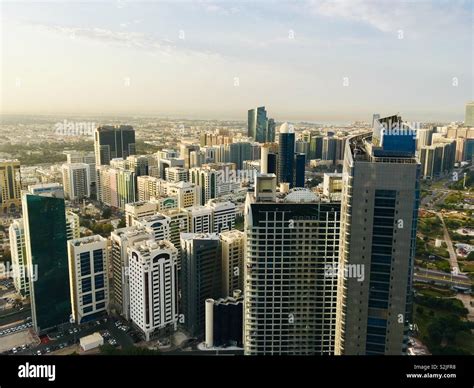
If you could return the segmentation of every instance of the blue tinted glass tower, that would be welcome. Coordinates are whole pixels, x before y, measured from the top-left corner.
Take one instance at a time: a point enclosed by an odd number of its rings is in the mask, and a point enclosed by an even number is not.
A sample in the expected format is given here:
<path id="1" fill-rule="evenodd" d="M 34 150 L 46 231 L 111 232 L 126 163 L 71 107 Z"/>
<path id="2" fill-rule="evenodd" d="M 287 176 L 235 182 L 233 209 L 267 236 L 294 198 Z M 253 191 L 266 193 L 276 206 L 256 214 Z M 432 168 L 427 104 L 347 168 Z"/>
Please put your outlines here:
<path id="1" fill-rule="evenodd" d="M 293 128 L 286 123 L 285 123 L 280 127 L 279 138 L 279 144 L 278 167 L 279 168 L 278 175 L 278 183 L 289 183 L 291 189 L 294 184 L 294 166 L 295 134 Z"/>

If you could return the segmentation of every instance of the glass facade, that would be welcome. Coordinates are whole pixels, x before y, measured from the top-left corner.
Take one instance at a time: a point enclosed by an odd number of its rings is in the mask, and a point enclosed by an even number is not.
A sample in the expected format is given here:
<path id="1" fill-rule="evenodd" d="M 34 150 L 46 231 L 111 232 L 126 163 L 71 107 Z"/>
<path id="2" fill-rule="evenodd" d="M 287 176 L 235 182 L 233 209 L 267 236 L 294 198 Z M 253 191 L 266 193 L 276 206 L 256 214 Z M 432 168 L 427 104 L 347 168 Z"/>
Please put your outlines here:
<path id="1" fill-rule="evenodd" d="M 29 265 L 37 272 L 37 280 L 31 283 L 33 319 L 39 332 L 52 328 L 69 321 L 71 311 L 68 264 L 66 222 L 64 200 L 60 198 L 26 195 L 28 229 L 29 233 L 28 239 L 31 252 L 31 261 Z"/>

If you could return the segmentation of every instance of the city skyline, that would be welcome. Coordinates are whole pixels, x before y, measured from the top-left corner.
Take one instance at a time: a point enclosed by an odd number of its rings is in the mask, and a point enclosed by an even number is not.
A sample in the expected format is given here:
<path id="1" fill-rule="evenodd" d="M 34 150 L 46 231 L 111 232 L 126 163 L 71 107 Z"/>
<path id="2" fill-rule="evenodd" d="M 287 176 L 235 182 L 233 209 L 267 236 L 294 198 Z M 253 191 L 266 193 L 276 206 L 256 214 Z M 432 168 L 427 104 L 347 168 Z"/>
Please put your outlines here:
<path id="1" fill-rule="evenodd" d="M 402 110 L 409 121 L 458 121 L 464 118 L 463 106 L 473 99 L 472 53 L 472 1 L 391 2 L 389 8 L 386 1 L 331 1 L 234 3 L 230 2 L 132 2 L 111 1 L 64 4 L 16 3 L 2 2 L 2 90 L 0 108 L 2 114 L 46 114 L 155 115 L 175 117 L 237 119 L 244 120 L 249 106 L 261 106 L 263 101 L 276 121 L 347 122 L 366 119 L 375 111 L 394 114 Z"/>

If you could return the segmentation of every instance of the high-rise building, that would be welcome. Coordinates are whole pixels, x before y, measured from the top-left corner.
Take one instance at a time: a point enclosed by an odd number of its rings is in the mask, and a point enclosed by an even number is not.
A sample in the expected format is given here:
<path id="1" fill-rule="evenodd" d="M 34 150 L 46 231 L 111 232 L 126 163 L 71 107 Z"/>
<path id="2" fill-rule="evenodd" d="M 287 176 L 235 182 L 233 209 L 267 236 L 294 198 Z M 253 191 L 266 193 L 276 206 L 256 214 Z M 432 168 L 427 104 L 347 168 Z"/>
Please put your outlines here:
<path id="1" fill-rule="evenodd" d="M 148 201 L 152 198 L 156 198 L 167 193 L 167 182 L 162 179 L 150 176 L 137 176 L 137 183 L 138 201 Z"/>
<path id="2" fill-rule="evenodd" d="M 158 164 L 159 178 L 164 179 L 166 178 L 166 171 L 170 168 L 184 168 L 185 166 L 185 159 L 181 158 L 173 157 L 162 155 L 158 160 Z M 191 151 L 187 150 L 186 154 L 188 158 L 188 162 L 190 163 L 191 154 L 194 150 L 194 147 Z M 169 155 L 173 154 L 174 156 L 175 152 L 167 154 Z M 190 168 L 189 166 L 185 168 Z"/>
<path id="3" fill-rule="evenodd" d="M 403 124 L 400 117 L 393 117 L 376 120 L 373 133 L 367 133 L 351 137 L 346 145 L 343 176 L 341 238 L 337 312 L 335 354 L 354 355 L 388 354 L 399 355 L 406 353 L 409 323 L 412 319 L 412 283 L 419 198 L 420 165 L 415 156 L 415 145 L 413 134 L 405 135 L 401 133 L 389 135 L 379 131 L 381 123 L 392 129 L 395 124 L 399 129 Z M 365 274 L 362 279 L 356 274 Z"/>
<path id="4" fill-rule="evenodd" d="M 296 355 L 333 354 L 336 322 L 337 276 L 327 276 L 327 270 L 337 267 L 339 250 L 340 203 L 336 202 L 321 201 L 316 195 L 307 189 L 295 188 L 277 202 L 276 191 L 276 177 L 272 174 L 258 176 L 254 194 L 248 192 L 245 211 L 246 249 L 244 265 L 244 346 L 245 354 L 254 355 Z"/>
<path id="5" fill-rule="evenodd" d="M 125 219 L 127 227 L 134 225 L 136 220 L 147 216 L 151 216 L 157 213 L 157 203 L 150 201 L 137 201 L 139 202 L 130 203 L 125 205 Z"/>
<path id="6" fill-rule="evenodd" d="M 219 234 L 222 248 L 222 294 L 225 296 L 231 296 L 234 290 L 243 290 L 244 282 L 244 262 L 245 240 L 245 233 L 237 230 L 229 230 Z"/>
<path id="7" fill-rule="evenodd" d="M 313 135 L 311 136 L 310 145 L 310 154 L 309 159 L 322 159 L 323 141 L 323 136 L 319 135 Z"/>
<path id="8" fill-rule="evenodd" d="M 90 191 L 91 184 L 90 173 L 90 165 L 83 163 L 64 163 L 61 167 L 63 178 L 63 185 L 66 198 L 70 200 L 80 200 L 84 198 L 90 197 L 91 192 Z"/>
<path id="9" fill-rule="evenodd" d="M 188 171 L 188 170 L 182 167 L 170 167 L 165 170 L 166 181 L 169 182 L 176 183 L 182 181 L 186 182 L 189 180 Z"/>
<path id="10" fill-rule="evenodd" d="M 70 210 L 66 210 L 66 226 L 67 240 L 76 239 L 80 238 L 80 219 L 79 215 Z"/>
<path id="11" fill-rule="evenodd" d="M 267 136 L 266 141 L 269 142 L 274 142 L 275 140 L 275 136 L 276 130 L 275 132 L 276 125 L 274 119 L 270 118 L 269 120 L 268 118 L 267 131 Z"/>
<path id="12" fill-rule="evenodd" d="M 21 187 L 20 164 L 19 160 L 8 160 L 0 159 L 0 210 L 1 214 L 13 213 L 18 212 L 21 206 Z"/>
<path id="13" fill-rule="evenodd" d="M 104 204 L 111 207 L 125 209 L 125 204 L 135 202 L 136 198 L 136 177 L 133 171 L 122 168 L 115 168 L 108 166 L 99 166 L 97 169 L 97 184 L 98 200 Z"/>
<path id="14" fill-rule="evenodd" d="M 180 233 L 189 233 L 189 223 L 188 212 L 183 209 L 171 209 L 169 210 L 165 210 L 158 214 L 160 214 L 169 218 L 170 220 L 169 228 L 170 230 L 170 235 L 169 239 L 172 244 L 178 249 L 178 270 L 182 269 L 181 268 L 181 244 Z"/>
<path id="15" fill-rule="evenodd" d="M 295 155 L 295 187 L 304 187 L 305 185 L 305 175 L 306 155 L 303 153 L 299 153 Z"/>
<path id="16" fill-rule="evenodd" d="M 76 151 L 64 151 L 64 153 L 67 157 L 66 163 L 70 164 L 79 163 L 84 163 L 89 165 L 90 169 L 91 182 L 95 182 L 95 153 L 87 151 L 82 152 Z"/>
<path id="17" fill-rule="evenodd" d="M 474 127 L 474 101 L 466 104 L 465 117 L 464 125 L 467 127 Z"/>
<path id="18" fill-rule="evenodd" d="M 181 305 L 185 320 L 184 324 L 189 333 L 193 336 L 200 336 L 204 334 L 205 320 L 205 302 L 207 298 L 218 299 L 222 296 L 221 279 L 221 248 L 219 238 L 217 234 L 203 234 L 183 233 L 181 236 L 182 258 L 182 296 Z"/>
<path id="19" fill-rule="evenodd" d="M 72 316 L 75 322 L 79 324 L 92 320 L 106 313 L 109 305 L 109 287 L 107 266 L 108 262 L 107 253 L 107 239 L 97 235 L 68 240 L 69 271 L 69 279 L 71 298 L 72 312 Z"/>
<path id="20" fill-rule="evenodd" d="M 133 244 L 128 247 L 129 252 L 130 276 L 130 319 L 145 335 L 147 342 L 154 333 L 172 332 L 177 329 L 178 313 L 177 303 L 178 299 L 177 290 L 177 261 L 178 251 L 170 241 L 160 241 L 148 240 Z"/>
<path id="21" fill-rule="evenodd" d="M 288 183 L 292 188 L 294 181 L 294 166 L 295 138 L 295 134 L 292 126 L 289 126 L 287 122 L 281 125 L 279 132 L 279 143 L 278 166 L 279 176 L 278 183 Z"/>
<path id="22" fill-rule="evenodd" d="M 25 232 L 25 242 L 27 257 L 28 274 L 30 281 L 30 292 L 32 316 L 32 322 L 37 333 L 43 333 L 62 324 L 69 322 L 71 313 L 68 267 L 67 238 L 64 198 L 58 188 L 40 195 L 30 194 L 40 188 L 32 187 L 29 193 L 24 193 L 22 200 L 23 216 Z"/>
<path id="23" fill-rule="evenodd" d="M 213 225 L 212 208 L 205 206 L 194 206 L 184 209 L 188 214 L 188 225 L 190 233 L 213 233 Z"/>
<path id="24" fill-rule="evenodd" d="M 248 110 L 248 132 L 247 136 L 253 138 L 257 142 L 262 143 L 275 141 L 275 123 L 273 119 L 267 119 L 267 113 L 264 106 Z"/>
<path id="25" fill-rule="evenodd" d="M 184 167 L 188 169 L 191 167 L 191 153 L 195 151 L 199 151 L 200 147 L 199 145 L 195 144 L 181 144 L 180 147 L 180 158 L 185 161 L 184 162 L 184 166 L 182 163 L 179 167 Z M 165 173 L 164 168 L 171 167 L 173 166 L 169 165 L 168 165 L 163 168 L 163 172 L 161 176 L 159 176 L 163 178 L 165 177 Z"/>
<path id="26" fill-rule="evenodd" d="M 149 167 L 152 163 L 155 157 L 151 155 L 131 155 L 126 158 L 126 169 L 134 172 L 136 176 L 146 176 L 150 175 L 149 172 Z"/>
<path id="27" fill-rule="evenodd" d="M 197 184 L 189 182 L 179 182 L 174 184 L 170 183 L 167 190 L 168 194 L 171 195 L 177 196 L 178 204 L 178 208 L 185 208 L 195 206 L 201 204 L 201 188 Z"/>
<path id="28" fill-rule="evenodd" d="M 421 178 L 426 179 L 435 179 L 450 173 L 454 168 L 456 148 L 456 141 L 442 138 L 437 140 L 432 146 L 423 146 L 419 151 L 419 157 L 421 169 Z"/>
<path id="29" fill-rule="evenodd" d="M 217 187 L 218 175 L 217 171 L 209 168 L 191 168 L 189 171 L 190 178 L 190 182 L 194 184 L 199 186 L 201 190 L 200 198 L 201 200 L 200 204 L 205 205 L 209 200 L 217 197 Z"/>
<path id="30" fill-rule="evenodd" d="M 423 147 L 432 145 L 432 139 L 434 131 L 434 128 L 419 128 L 417 131 L 417 150 L 419 150 Z"/>
<path id="31" fill-rule="evenodd" d="M 94 145 L 96 165 L 109 165 L 111 160 L 115 158 L 126 158 L 130 155 L 136 155 L 135 131 L 132 126 L 124 125 L 118 126 L 101 126 L 96 129 L 94 135 Z"/>
<path id="32" fill-rule="evenodd" d="M 164 215 L 158 213 L 153 215 L 143 217 L 135 221 L 134 220 L 134 225 L 139 225 L 153 232 L 153 237 L 155 241 L 168 240 L 170 239 L 170 227 L 171 219 Z"/>
<path id="33" fill-rule="evenodd" d="M 218 201 L 214 200 L 209 202 L 207 206 L 211 209 L 212 213 L 212 233 L 220 233 L 226 231 L 232 230 L 234 228 L 236 215 L 236 205 L 229 201 Z"/>
<path id="34" fill-rule="evenodd" d="M 136 190 L 136 185 L 135 187 L 136 177 L 133 171 L 122 169 L 116 169 L 117 183 L 117 187 L 118 207 L 124 210 L 127 203 L 132 203 L 136 201 L 136 196 L 135 198 Z"/>
<path id="35" fill-rule="evenodd" d="M 238 170 L 243 168 L 243 162 L 246 160 L 251 160 L 255 159 L 252 155 L 252 144 L 248 141 L 243 140 L 237 141 L 232 143 L 225 146 L 225 161 L 228 162 L 235 163 Z"/>
<path id="36" fill-rule="evenodd" d="M 97 182 L 97 197 L 98 201 L 104 204 L 115 208 L 119 208 L 117 189 L 117 170 L 106 165 L 97 166 L 96 172 Z"/>
<path id="37" fill-rule="evenodd" d="M 153 231 L 139 226 L 120 228 L 112 232 L 110 237 L 111 243 L 112 266 L 113 278 L 113 305 L 117 312 L 122 315 L 126 320 L 130 319 L 130 295 L 129 272 L 129 256 L 128 247 L 138 242 L 142 242 L 148 240 L 154 240 L 153 235 Z"/>
<path id="38" fill-rule="evenodd" d="M 27 272 L 25 236 L 23 219 L 19 218 L 12 221 L 9 228 L 9 235 L 13 275 L 13 281 L 16 291 L 23 297 L 29 296 L 30 292 L 30 286 Z"/>
<path id="39" fill-rule="evenodd" d="M 235 346 L 242 347 L 243 329 L 243 297 L 240 290 L 236 290 L 235 295 L 215 300 L 210 298 L 206 300 L 205 311 L 206 315 L 205 336 L 205 343 L 207 348 L 226 346 Z"/>

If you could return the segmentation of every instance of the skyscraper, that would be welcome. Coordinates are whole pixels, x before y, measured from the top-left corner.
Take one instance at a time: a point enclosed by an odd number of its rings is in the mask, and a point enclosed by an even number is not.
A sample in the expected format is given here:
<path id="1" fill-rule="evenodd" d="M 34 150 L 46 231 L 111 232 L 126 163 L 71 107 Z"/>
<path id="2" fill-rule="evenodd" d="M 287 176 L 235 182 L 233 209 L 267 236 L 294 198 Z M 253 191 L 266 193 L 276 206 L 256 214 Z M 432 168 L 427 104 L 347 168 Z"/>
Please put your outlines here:
<path id="1" fill-rule="evenodd" d="M 0 160 L 0 213 L 5 214 L 11 212 L 16 212 L 20 209 L 21 203 L 21 187 L 20 166 L 20 162 L 17 160 Z"/>
<path id="2" fill-rule="evenodd" d="M 178 319 L 177 292 L 177 262 L 178 250 L 167 240 L 159 241 L 149 240 L 144 242 L 138 242 L 129 246 L 130 284 L 130 319 L 144 332 L 147 342 L 154 333 L 170 333 L 176 329 Z"/>
<path id="3" fill-rule="evenodd" d="M 306 155 L 303 153 L 299 153 L 295 155 L 295 187 L 304 187 L 305 185 L 305 175 Z"/>
<path id="4" fill-rule="evenodd" d="M 25 232 L 25 242 L 27 257 L 28 274 L 30 279 L 30 288 L 32 319 L 35 330 L 39 333 L 45 332 L 62 324 L 69 323 L 71 312 L 68 266 L 67 237 L 64 198 L 60 196 L 60 191 L 57 189 L 41 195 L 36 195 L 29 193 L 23 194 L 22 203 Z M 29 192 L 36 191 L 33 186 Z"/>
<path id="5" fill-rule="evenodd" d="M 245 239 L 245 233 L 237 230 L 229 230 L 219 234 L 222 247 L 222 293 L 224 297 L 232 295 L 233 291 L 238 290 L 243 290 L 244 282 L 244 261 Z"/>
<path id="6" fill-rule="evenodd" d="M 275 120 L 267 118 L 267 113 L 264 106 L 248 110 L 248 136 L 254 139 L 257 143 L 274 142 L 275 140 Z"/>
<path id="7" fill-rule="evenodd" d="M 267 128 L 267 113 L 264 106 L 253 109 L 248 110 L 248 136 L 253 138 L 255 141 L 263 143 L 266 142 L 267 134 L 266 136 Z"/>
<path id="8" fill-rule="evenodd" d="M 95 130 L 94 137 L 94 145 L 96 165 L 109 165 L 111 160 L 115 158 L 126 158 L 130 155 L 135 155 L 136 153 L 135 132 L 132 126 L 127 125 L 113 126 L 108 125 L 106 126 L 100 126 Z"/>
<path id="9" fill-rule="evenodd" d="M 27 272 L 25 236 L 23 219 L 20 218 L 13 221 L 9 228 L 9 234 L 11 254 L 11 258 L 13 273 L 13 280 L 16 291 L 23 297 L 29 296 L 30 292 L 30 288 L 29 279 L 27 275 Z"/>
<path id="10" fill-rule="evenodd" d="M 222 296 L 221 277 L 221 248 L 219 238 L 217 234 L 205 234 L 181 233 L 182 259 L 182 312 L 185 318 L 185 326 L 192 336 L 199 336 L 204 333 L 205 319 L 205 302 L 207 298 L 218 299 Z"/>
<path id="11" fill-rule="evenodd" d="M 474 101 L 473 101 L 466 104 L 465 116 L 465 120 L 464 125 L 467 127 L 474 127 Z"/>
<path id="12" fill-rule="evenodd" d="M 200 168 L 192 168 L 189 170 L 190 182 L 200 187 L 201 191 L 200 200 L 201 198 L 201 205 L 205 205 L 209 200 L 217 197 L 217 180 L 218 176 L 217 171 L 210 168 Z"/>
<path id="13" fill-rule="evenodd" d="M 373 132 L 351 137 L 346 144 L 343 175 L 340 268 L 338 291 L 337 318 L 335 353 L 344 355 L 387 354 L 399 355 L 406 353 L 408 325 L 412 319 L 412 283 L 419 195 L 420 164 L 415 157 L 415 144 L 413 136 L 389 135 L 385 139 L 385 133 L 379 131 L 381 122 L 387 124 L 390 129 L 393 125 L 402 126 L 401 118 L 394 116 L 377 120 Z M 364 279 L 357 278 L 354 273 L 364 273 Z"/>
<path id="14" fill-rule="evenodd" d="M 129 254 L 128 247 L 138 242 L 143 242 L 149 240 L 153 240 L 153 231 L 139 226 L 134 226 L 114 230 L 111 234 L 111 247 L 113 278 L 113 304 L 115 309 L 126 319 L 130 319 L 130 294 L 129 271 Z"/>
<path id="15" fill-rule="evenodd" d="M 68 246 L 70 285 L 72 311 L 72 315 L 76 323 L 81 323 L 86 322 L 106 313 L 109 305 L 109 285 L 107 272 L 107 239 L 98 235 L 69 240 Z"/>
<path id="16" fill-rule="evenodd" d="M 316 195 L 307 189 L 295 188 L 283 199 L 277 202 L 276 193 L 276 180 L 273 174 L 258 176 L 255 193 L 248 193 L 245 207 L 246 237 L 247 241 L 244 265 L 245 276 L 244 293 L 244 346 L 245 354 L 254 355 L 296 355 L 333 354 L 336 322 L 337 276 L 328 276 L 327 270 L 337 267 L 339 248 L 340 202 L 320 201 Z"/>
<path id="17" fill-rule="evenodd" d="M 288 122 L 281 125 L 279 132 L 279 143 L 278 166 L 279 176 L 278 183 L 289 183 L 290 187 L 293 187 L 294 181 L 294 165 L 295 139 L 295 135 L 293 127 L 288 125 Z"/>
<path id="18" fill-rule="evenodd" d="M 270 118 L 269 120 L 268 118 L 267 130 L 267 134 L 266 141 L 269 142 L 274 142 L 275 140 L 275 131 L 276 125 L 274 119 Z"/>
<path id="19" fill-rule="evenodd" d="M 63 177 L 63 183 L 65 195 L 67 199 L 74 200 L 80 200 L 87 197 L 90 197 L 90 187 L 91 183 L 90 172 L 90 165 L 83 163 L 64 163 L 61 168 Z"/>

